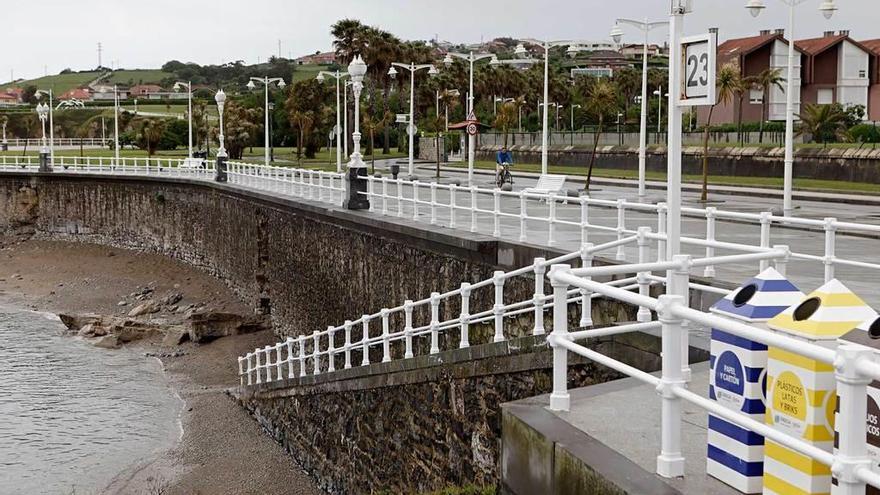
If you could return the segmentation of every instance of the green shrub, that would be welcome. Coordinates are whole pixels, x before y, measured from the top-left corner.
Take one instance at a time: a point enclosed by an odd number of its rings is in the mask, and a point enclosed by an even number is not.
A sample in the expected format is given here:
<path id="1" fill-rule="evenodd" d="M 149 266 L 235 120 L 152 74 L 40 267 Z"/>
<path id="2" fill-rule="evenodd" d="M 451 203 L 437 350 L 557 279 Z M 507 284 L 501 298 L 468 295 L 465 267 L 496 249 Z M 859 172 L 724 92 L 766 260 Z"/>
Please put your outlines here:
<path id="1" fill-rule="evenodd" d="M 874 125 L 870 124 L 858 124 L 849 129 L 849 134 L 853 142 L 860 143 L 876 143 L 880 142 L 880 129 Z"/>

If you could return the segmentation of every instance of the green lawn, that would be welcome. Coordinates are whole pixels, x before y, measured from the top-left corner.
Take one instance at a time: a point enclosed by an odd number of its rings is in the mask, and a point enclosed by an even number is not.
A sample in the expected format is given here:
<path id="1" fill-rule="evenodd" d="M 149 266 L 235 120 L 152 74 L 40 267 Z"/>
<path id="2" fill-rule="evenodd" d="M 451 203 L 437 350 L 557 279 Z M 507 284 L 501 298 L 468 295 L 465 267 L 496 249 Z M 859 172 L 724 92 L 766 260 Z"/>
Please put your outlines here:
<path id="1" fill-rule="evenodd" d="M 850 192 L 867 192 L 876 193 L 880 188 L 878 184 L 795 178 L 793 188 L 801 190 Z M 718 177 L 709 176 L 709 183 L 713 185 L 736 186 L 749 186 L 781 189 L 784 185 L 781 178 L 731 176 Z M 594 168 L 593 176 L 603 178 L 638 179 L 638 170 L 625 170 Z M 567 166 L 551 165 L 548 172 L 573 176 L 586 176 L 586 166 Z M 539 173 L 541 169 L 540 164 L 515 164 L 514 171 Z M 666 173 L 647 171 L 646 179 L 661 181 L 666 179 Z M 488 161 L 476 161 L 475 166 L 479 169 L 494 170 L 495 163 Z M 702 177 L 698 175 L 683 175 L 683 181 L 689 183 L 701 183 Z M 463 168 L 468 167 L 466 163 L 456 163 L 451 166 Z"/>
<path id="2" fill-rule="evenodd" d="M 40 89 L 52 89 L 55 95 L 59 95 L 67 91 L 87 84 L 97 78 L 101 74 L 98 72 L 87 72 L 83 73 L 60 74 L 19 82 L 12 84 L 8 83 L 0 86 L 0 90 L 9 87 L 23 87 L 33 85 Z"/>
<path id="3" fill-rule="evenodd" d="M 158 84 L 164 79 L 173 77 L 172 73 L 166 72 L 156 69 L 140 69 L 138 70 L 126 70 L 116 71 L 104 81 L 108 84 L 117 84 L 126 86 L 130 86 L 144 84 Z"/>
<path id="4" fill-rule="evenodd" d="M 319 71 L 328 70 L 328 66 L 308 64 L 308 65 L 297 65 L 293 74 L 291 83 L 302 80 L 312 79 L 316 77 Z"/>

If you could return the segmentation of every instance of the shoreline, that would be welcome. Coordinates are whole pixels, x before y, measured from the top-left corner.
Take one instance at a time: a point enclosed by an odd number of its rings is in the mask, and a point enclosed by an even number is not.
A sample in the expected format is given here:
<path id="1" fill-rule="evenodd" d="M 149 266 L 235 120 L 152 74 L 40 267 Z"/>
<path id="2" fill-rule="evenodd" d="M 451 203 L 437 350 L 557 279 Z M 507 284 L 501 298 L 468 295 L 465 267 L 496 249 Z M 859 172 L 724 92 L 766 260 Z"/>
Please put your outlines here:
<path id="1" fill-rule="evenodd" d="M 118 473 L 100 493 L 151 494 L 233 493 L 240 494 L 287 493 L 308 495 L 324 493 L 281 447 L 262 431 L 260 426 L 227 395 L 227 389 L 238 385 L 237 369 L 233 366 L 237 355 L 276 340 L 270 329 L 257 332 L 225 337 L 206 343 L 187 342 L 170 347 L 156 334 L 124 346 L 126 350 L 157 360 L 168 387 L 180 405 L 177 416 L 177 432 L 170 448 L 146 456 Z M 162 256 L 90 244 L 28 240 L 21 242 L 2 239 L 0 243 L 0 301 L 23 310 L 59 315 L 92 313 L 123 318 L 142 300 L 132 298 L 145 287 L 152 288 L 151 294 L 160 295 L 174 289 L 182 294 L 181 307 L 203 304 L 206 309 L 245 315 L 252 314 L 222 282 L 190 266 Z M 173 323 L 179 319 L 177 313 L 164 309 L 155 318 Z M 99 339 L 88 339 L 72 334 L 64 338 L 82 339 L 94 343 Z"/>

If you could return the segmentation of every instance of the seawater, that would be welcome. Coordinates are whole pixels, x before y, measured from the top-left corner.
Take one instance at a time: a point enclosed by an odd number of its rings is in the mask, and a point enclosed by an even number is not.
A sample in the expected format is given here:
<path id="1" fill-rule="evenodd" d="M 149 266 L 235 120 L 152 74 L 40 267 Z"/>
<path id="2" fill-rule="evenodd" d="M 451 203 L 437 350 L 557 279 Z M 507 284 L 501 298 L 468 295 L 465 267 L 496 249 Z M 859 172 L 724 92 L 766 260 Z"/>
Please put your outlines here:
<path id="1" fill-rule="evenodd" d="M 0 494 L 81 494 L 99 493 L 119 474 L 159 455 L 173 445 L 180 435 L 179 412 L 183 404 L 170 387 L 159 362 L 131 349 L 105 350 L 66 334 L 64 326 L 55 316 L 0 306 Z"/>

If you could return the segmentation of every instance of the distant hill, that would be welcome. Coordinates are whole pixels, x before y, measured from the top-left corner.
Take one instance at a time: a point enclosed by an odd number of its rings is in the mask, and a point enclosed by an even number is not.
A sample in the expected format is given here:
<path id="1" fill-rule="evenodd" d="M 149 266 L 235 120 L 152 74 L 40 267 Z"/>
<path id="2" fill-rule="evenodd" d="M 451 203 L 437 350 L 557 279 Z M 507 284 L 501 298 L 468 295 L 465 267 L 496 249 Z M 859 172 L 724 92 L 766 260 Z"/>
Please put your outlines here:
<path id="1" fill-rule="evenodd" d="M 5 89 L 9 87 L 26 87 L 32 85 L 40 89 L 52 89 L 55 94 L 61 94 L 72 89 L 86 86 L 104 73 L 97 71 L 87 71 L 54 75 L 0 85 L 0 89 Z M 141 84 L 158 84 L 167 78 L 172 78 L 174 74 L 155 69 L 139 69 L 137 70 L 123 70 L 115 71 L 107 78 L 101 82 L 126 86 Z"/>

